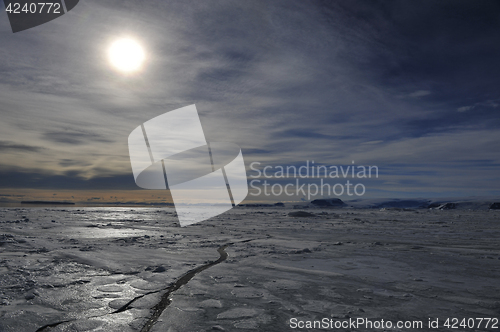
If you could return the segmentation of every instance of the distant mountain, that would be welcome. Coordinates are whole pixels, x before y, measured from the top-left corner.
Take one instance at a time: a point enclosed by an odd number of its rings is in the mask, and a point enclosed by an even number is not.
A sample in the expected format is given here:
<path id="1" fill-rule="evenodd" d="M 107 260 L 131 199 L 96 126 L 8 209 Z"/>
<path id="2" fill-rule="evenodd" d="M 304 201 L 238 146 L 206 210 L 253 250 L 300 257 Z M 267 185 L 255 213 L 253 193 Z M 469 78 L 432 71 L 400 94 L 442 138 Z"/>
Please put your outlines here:
<path id="1" fill-rule="evenodd" d="M 318 199 L 311 201 L 310 205 L 311 204 L 320 207 L 342 207 L 346 205 L 341 199 L 335 198 L 330 198 L 326 199 Z"/>
<path id="2" fill-rule="evenodd" d="M 423 198 L 409 199 L 390 199 L 386 198 L 368 199 L 358 199 L 350 201 L 346 201 L 347 205 L 354 208 L 405 208 L 416 209 L 421 208 L 443 210 L 455 209 L 458 210 L 477 210 L 500 209 L 500 203 L 493 203 L 498 201 L 498 197 L 446 197 L 448 198 L 428 199 Z"/>

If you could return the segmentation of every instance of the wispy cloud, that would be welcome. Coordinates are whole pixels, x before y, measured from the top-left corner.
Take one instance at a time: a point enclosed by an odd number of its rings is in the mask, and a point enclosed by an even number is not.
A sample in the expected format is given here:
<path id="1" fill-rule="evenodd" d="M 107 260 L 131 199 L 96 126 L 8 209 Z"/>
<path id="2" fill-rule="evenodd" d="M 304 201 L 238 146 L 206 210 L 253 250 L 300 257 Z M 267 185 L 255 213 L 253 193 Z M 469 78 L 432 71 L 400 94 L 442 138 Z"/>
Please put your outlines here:
<path id="1" fill-rule="evenodd" d="M 476 108 L 479 107 L 494 108 L 494 109 L 500 106 L 498 98 L 497 100 L 489 100 L 481 102 L 478 102 L 474 104 L 469 106 L 465 106 L 459 107 L 457 109 L 458 112 L 465 112 Z"/>
<path id="2" fill-rule="evenodd" d="M 42 135 L 43 139 L 44 139 L 58 143 L 77 145 L 83 144 L 91 142 L 95 142 L 108 143 L 113 142 L 112 140 L 104 139 L 100 135 L 81 132 L 47 132 Z"/>
<path id="3" fill-rule="evenodd" d="M 12 142 L 6 141 L 0 141 L 0 151 L 13 150 L 17 151 L 32 152 L 38 152 L 42 150 L 43 148 L 38 146 L 34 146 L 21 144 L 17 144 Z"/>
<path id="4" fill-rule="evenodd" d="M 413 92 L 409 94 L 409 97 L 416 98 L 430 95 L 431 93 L 430 91 L 426 90 L 419 90 L 414 92 Z"/>

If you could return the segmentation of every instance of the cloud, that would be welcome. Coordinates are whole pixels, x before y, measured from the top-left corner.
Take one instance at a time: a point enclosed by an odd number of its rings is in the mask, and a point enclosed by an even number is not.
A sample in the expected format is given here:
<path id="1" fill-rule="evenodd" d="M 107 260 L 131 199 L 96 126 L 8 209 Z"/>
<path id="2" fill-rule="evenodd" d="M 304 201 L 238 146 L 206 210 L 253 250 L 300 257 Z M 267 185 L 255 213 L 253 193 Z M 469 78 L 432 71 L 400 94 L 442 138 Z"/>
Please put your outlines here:
<path id="1" fill-rule="evenodd" d="M 90 166 L 93 164 L 87 163 L 82 163 L 82 161 L 80 160 L 62 159 L 59 161 L 59 165 L 65 167 L 73 167 L 75 166 L 81 168 L 79 167 L 86 166 Z"/>
<path id="2" fill-rule="evenodd" d="M 493 108 L 497 108 L 500 104 L 498 99 L 496 100 L 488 100 L 480 102 L 475 103 L 474 105 L 468 106 L 464 106 L 457 108 L 458 113 L 459 112 L 463 112 L 471 110 L 477 107 Z"/>
<path id="3" fill-rule="evenodd" d="M 0 170 L 0 188 L 23 188 L 42 189 L 65 190 L 87 190 L 91 189 L 100 190 L 132 190 L 137 189 L 132 175 L 128 174 L 115 174 L 111 176 L 97 176 L 90 179 L 86 179 L 73 172 L 69 172 L 66 174 L 57 175 L 43 172 L 33 169 L 20 168 L 15 170 Z"/>
<path id="4" fill-rule="evenodd" d="M 58 143 L 77 145 L 93 142 L 109 143 L 114 141 L 107 139 L 105 139 L 96 134 L 92 134 L 79 132 L 48 132 L 44 133 L 42 137 L 47 140 Z"/>
<path id="5" fill-rule="evenodd" d="M 44 149 L 43 148 L 43 147 L 20 144 L 17 144 L 12 142 L 6 141 L 0 141 L 0 151 L 12 150 L 28 152 L 38 152 Z"/>
<path id="6" fill-rule="evenodd" d="M 474 108 L 474 106 L 464 106 L 457 108 L 457 111 L 460 112 L 465 112 L 470 110 Z"/>
<path id="7" fill-rule="evenodd" d="M 416 98 L 426 96 L 431 94 L 431 92 L 427 90 L 419 90 L 409 94 L 409 97 Z"/>

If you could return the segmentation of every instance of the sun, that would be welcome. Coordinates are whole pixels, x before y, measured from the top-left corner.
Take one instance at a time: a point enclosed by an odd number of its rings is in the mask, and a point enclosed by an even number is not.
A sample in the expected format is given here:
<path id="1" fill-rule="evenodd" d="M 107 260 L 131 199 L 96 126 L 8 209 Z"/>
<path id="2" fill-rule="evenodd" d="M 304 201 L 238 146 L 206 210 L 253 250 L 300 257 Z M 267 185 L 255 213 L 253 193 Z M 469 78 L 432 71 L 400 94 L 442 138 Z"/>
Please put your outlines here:
<path id="1" fill-rule="evenodd" d="M 123 72 L 128 73 L 136 71 L 141 68 L 145 58 L 144 50 L 139 43 L 132 39 L 127 38 L 123 38 L 114 42 L 110 47 L 108 53 L 110 63 L 118 70 Z"/>

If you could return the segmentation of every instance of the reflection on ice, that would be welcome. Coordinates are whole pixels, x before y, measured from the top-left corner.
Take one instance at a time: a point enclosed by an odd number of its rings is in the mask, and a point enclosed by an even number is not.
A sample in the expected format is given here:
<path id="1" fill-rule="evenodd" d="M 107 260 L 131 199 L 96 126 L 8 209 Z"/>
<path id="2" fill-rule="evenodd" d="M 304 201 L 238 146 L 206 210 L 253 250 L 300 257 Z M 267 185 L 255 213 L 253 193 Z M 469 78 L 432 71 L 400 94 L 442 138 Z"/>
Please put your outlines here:
<path id="1" fill-rule="evenodd" d="M 68 227 L 60 232 L 61 235 L 65 235 L 73 238 L 84 239 L 114 238 L 121 238 L 128 237 L 143 236 L 152 232 L 145 230 L 134 229 L 128 228 L 119 229 L 115 228 L 100 228 L 78 227 Z"/>

